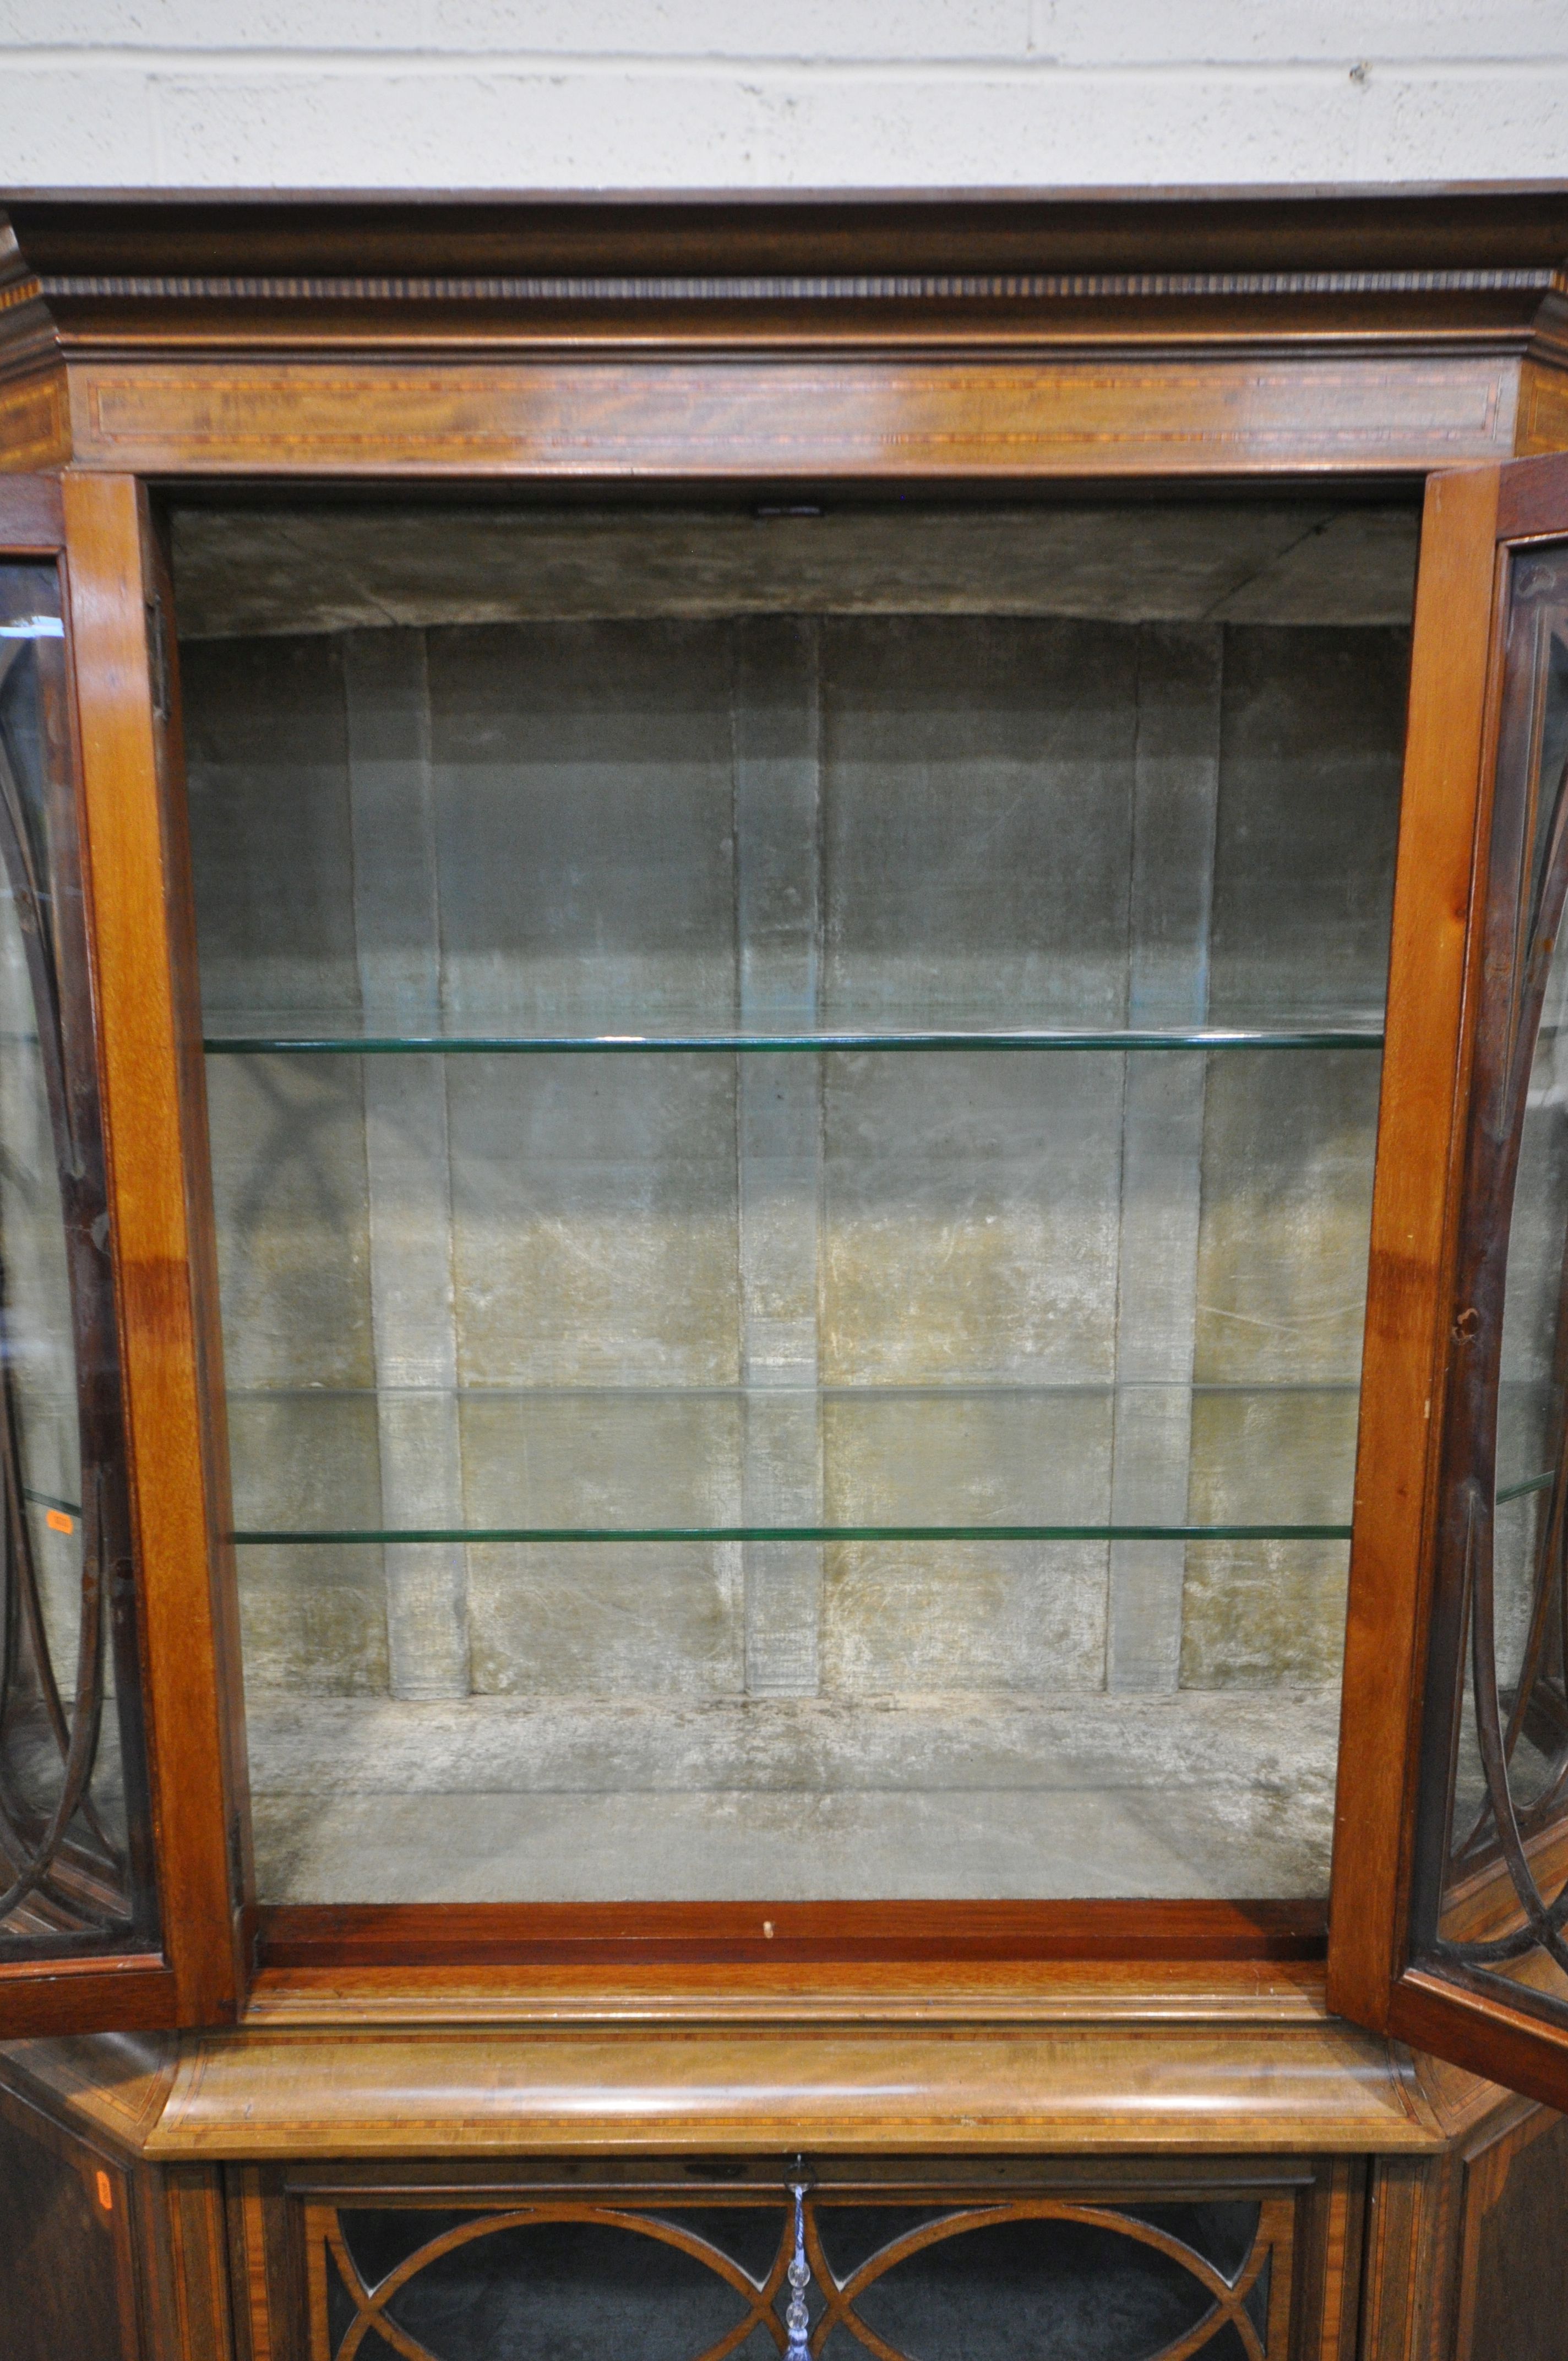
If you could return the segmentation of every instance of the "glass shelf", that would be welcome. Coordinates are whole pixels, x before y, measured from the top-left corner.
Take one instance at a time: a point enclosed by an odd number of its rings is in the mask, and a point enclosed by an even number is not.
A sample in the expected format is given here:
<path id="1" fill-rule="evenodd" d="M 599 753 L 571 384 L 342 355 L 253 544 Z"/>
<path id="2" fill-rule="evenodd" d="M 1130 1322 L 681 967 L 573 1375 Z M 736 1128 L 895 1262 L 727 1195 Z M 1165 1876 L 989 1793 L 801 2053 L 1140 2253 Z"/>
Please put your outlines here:
<path id="1" fill-rule="evenodd" d="M 1358 1391 L 1343 1385 L 1250 1387 L 1112 1386 L 411 1391 L 277 1391 L 229 1397 L 239 1543 L 953 1541 L 1343 1541 L 1349 1535 Z"/>
<path id="2" fill-rule="evenodd" d="M 619 568 L 596 558 L 595 620 L 197 640 L 183 662 L 217 1247 L 260 1878 L 269 1899 L 416 1901 L 853 1894 L 1315 1894 L 1326 1888 L 1408 652 L 1398 629 L 1147 630 L 1055 614 L 602 615 L 601 592 L 639 568 L 645 518 L 626 519 Z M 663 588 L 710 584 L 713 526 L 682 517 Z M 1547 1462 L 1531 1408 L 1506 1468 L 1527 1482 Z M 960 528 L 976 580 L 984 577 L 990 511 Z"/>
<path id="3" fill-rule="evenodd" d="M 438 1545 L 459 1544 L 784 1543 L 1109 1543 L 1349 1541 L 1351 1524 L 1014 1524 L 988 1523 L 945 1525 L 910 1525 L 503 1527 L 447 1526 L 322 1529 L 235 1529 L 229 1538 L 236 1547 L 269 1545 Z"/>
<path id="4" fill-rule="evenodd" d="M 392 1390 L 306 1389 L 229 1394 L 237 1543 L 1028 1542 L 1348 1540 L 1359 1391 L 1354 1385 L 1279 1386 L 926 1387 Z M 1529 1444 L 1542 1389 L 1505 1385 L 1497 1506 L 1549 1489 Z M 1190 1462 L 1184 1502 L 1170 1496 L 1173 1444 Z"/>
<path id="5" fill-rule="evenodd" d="M 1498 1484 L 1496 1493 L 1496 1504 L 1500 1507 L 1516 1500 L 1549 1490 L 1555 1479 L 1551 1472 L 1541 1472 L 1511 1481 Z"/>
<path id="6" fill-rule="evenodd" d="M 329 1009 L 206 1013 L 204 1048 L 210 1055 L 343 1054 L 632 1053 L 656 1051 L 1078 1050 L 1379 1049 L 1384 1037 L 1381 1011 L 1242 1012 L 1233 1020 L 1194 1021 L 1190 1015 L 1149 1010 L 1138 1024 L 1091 1020 L 1068 1013 L 1004 1025 L 960 1009 L 803 1012 L 799 1007 L 723 1016 L 709 1011 L 660 1012 L 629 1027 L 623 1013 L 582 1011 L 548 1022 L 506 1013 L 443 1012 L 411 1017 L 405 1013 Z"/>

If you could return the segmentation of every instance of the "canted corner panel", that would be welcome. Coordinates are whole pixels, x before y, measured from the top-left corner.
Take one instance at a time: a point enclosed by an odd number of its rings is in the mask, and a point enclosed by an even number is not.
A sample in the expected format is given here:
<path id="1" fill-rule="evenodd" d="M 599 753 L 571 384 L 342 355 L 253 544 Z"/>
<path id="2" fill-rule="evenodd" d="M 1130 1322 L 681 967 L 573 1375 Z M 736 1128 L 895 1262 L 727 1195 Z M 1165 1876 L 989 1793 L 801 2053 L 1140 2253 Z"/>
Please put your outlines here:
<path id="1" fill-rule="evenodd" d="M 1516 447 L 1519 456 L 1535 456 L 1568 449 L 1568 353 L 1557 361 L 1526 360 L 1521 372 Z"/>
<path id="2" fill-rule="evenodd" d="M 645 476 L 910 478 L 1243 474 L 1281 471 L 1417 471 L 1512 453 L 1519 366 L 1516 357 L 1352 355 L 1191 360 L 641 360 L 427 364 L 78 362 L 70 368 L 71 426 L 78 466 L 125 471 L 468 475 L 508 473 L 618 479 Z"/>
<path id="3" fill-rule="evenodd" d="M 1563 2350 L 1562 2271 L 1545 2262 L 1559 2256 L 1568 2194 L 1568 2121 L 1546 2107 L 1520 2107 L 1517 2103 L 1496 2112 L 1480 2135 L 1463 2148 L 1453 2174 L 1454 2196 L 1446 2255 L 1452 2287 L 1452 2344 L 1444 2349 L 1444 2361 L 1485 2361 L 1505 2354 L 1508 2361 L 1548 2361 Z"/>
<path id="4" fill-rule="evenodd" d="M 1554 284 L 1535 312 L 1530 340 L 1521 364 L 1515 449 L 1519 456 L 1535 456 L 1568 448 L 1568 293 Z"/>
<path id="5" fill-rule="evenodd" d="M 13 473 L 47 468 L 64 464 L 71 457 L 71 445 L 64 369 L 55 368 L 48 372 L 0 381 L 0 472 Z"/>

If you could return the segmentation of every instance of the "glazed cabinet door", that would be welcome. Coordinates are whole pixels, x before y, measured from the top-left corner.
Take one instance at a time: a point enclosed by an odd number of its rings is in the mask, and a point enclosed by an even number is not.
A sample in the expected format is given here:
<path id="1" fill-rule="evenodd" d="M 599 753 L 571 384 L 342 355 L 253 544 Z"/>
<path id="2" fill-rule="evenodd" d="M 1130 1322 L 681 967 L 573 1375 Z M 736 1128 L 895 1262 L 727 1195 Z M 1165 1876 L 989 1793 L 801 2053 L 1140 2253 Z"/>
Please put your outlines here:
<path id="1" fill-rule="evenodd" d="M 802 2361 L 961 2354 L 970 2361 L 1051 2353 L 1084 2361 L 1274 2361 L 1348 2354 L 1355 2307 L 1354 2220 L 1365 2196 L 1358 2163 L 1296 2158 L 1184 2159 L 1180 2163 L 1024 2158 L 685 2158 L 609 2162 L 493 2159 L 480 2170 L 443 2164 L 231 2168 L 229 2205 L 250 2351 L 281 2361 L 346 2361 L 394 2353 L 413 2361 L 483 2361 L 495 2355 L 636 2354 L 652 2361 Z"/>
<path id="2" fill-rule="evenodd" d="M 226 1866 L 210 1551 L 199 1504 L 204 1448 L 193 1424 L 195 1379 L 178 1139 L 179 1062 L 162 882 L 170 865 L 157 785 L 171 694 L 161 657 L 157 555 L 135 483 L 0 478 L 0 2036 L 211 2020 L 233 2010 L 235 1934 Z"/>
<path id="3" fill-rule="evenodd" d="M 1568 2105 L 1568 462 L 1557 456 L 1432 479 L 1419 587 L 1357 1482 L 1331 1962 L 1331 1999 L 1346 2013 L 1559 2106 Z"/>

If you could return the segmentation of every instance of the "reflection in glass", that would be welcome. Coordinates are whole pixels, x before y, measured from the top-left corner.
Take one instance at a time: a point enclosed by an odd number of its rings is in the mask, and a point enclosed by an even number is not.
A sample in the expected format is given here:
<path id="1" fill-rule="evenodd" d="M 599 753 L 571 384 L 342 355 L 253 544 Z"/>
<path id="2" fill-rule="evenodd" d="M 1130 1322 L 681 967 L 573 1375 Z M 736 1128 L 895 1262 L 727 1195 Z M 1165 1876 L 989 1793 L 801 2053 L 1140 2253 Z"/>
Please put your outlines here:
<path id="1" fill-rule="evenodd" d="M 1530 1973 L 1548 1959 L 1567 1972 L 1568 1864 L 1559 1859 L 1568 1770 L 1564 1529 L 1568 1495 L 1568 945 L 1560 939 L 1568 870 L 1568 562 L 1559 550 L 1515 556 L 1495 818 L 1471 1190 L 1485 1216 L 1463 1279 L 1456 1334 L 1457 1446 L 1445 1528 L 1447 1631 L 1455 1702 L 1440 1947 L 1473 1970 Z"/>
<path id="2" fill-rule="evenodd" d="M 4 1485 L 3 1678 L 0 1682 L 0 1957 L 105 1945 L 147 1921 L 141 1812 L 126 1797 L 141 1784 L 124 1494 L 118 1464 L 117 1393 L 106 1221 L 75 846 L 63 635 L 55 568 L 38 564 L 0 566 L 0 1479 Z"/>

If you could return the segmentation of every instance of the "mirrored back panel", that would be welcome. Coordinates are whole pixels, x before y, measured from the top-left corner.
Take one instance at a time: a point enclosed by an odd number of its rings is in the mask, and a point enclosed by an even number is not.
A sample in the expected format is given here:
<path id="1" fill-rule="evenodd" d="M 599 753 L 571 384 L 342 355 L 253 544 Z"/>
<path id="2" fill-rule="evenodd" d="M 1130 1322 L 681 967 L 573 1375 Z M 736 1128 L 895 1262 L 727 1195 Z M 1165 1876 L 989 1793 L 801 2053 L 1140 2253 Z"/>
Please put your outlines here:
<path id="1" fill-rule="evenodd" d="M 1409 509 L 1187 501 L 1170 506 L 730 511 L 190 511 L 174 538 L 258 1852 L 263 1899 L 310 1902 L 1308 1896 L 1326 1891 L 1370 1199 L 1415 550 Z"/>

